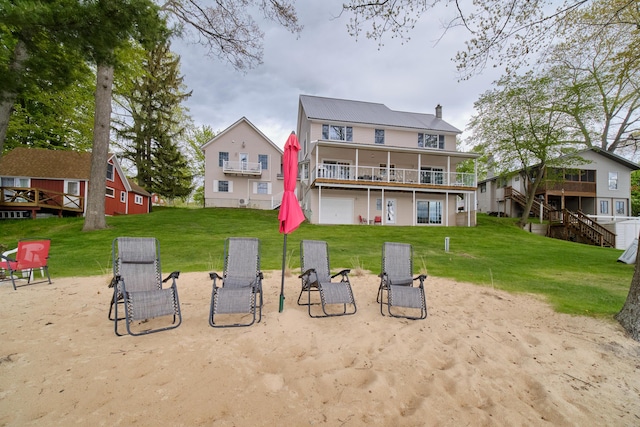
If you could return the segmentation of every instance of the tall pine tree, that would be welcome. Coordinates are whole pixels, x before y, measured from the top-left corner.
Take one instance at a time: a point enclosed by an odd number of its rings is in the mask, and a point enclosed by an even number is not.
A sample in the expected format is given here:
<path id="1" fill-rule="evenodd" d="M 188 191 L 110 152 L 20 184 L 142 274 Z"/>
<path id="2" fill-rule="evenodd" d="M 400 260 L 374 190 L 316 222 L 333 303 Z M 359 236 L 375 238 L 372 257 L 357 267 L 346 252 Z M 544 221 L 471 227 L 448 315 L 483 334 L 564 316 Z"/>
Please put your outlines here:
<path id="1" fill-rule="evenodd" d="M 125 157 L 133 162 L 137 171 L 136 182 L 149 191 L 170 199 L 178 197 L 183 198 L 189 195 L 192 189 L 192 176 L 185 157 L 179 149 L 178 142 L 185 131 L 183 120 L 185 116 L 181 103 L 192 94 L 184 92 L 183 78 L 180 74 L 180 59 L 170 51 L 169 41 L 164 41 L 143 54 L 143 73 L 138 77 L 130 81 L 121 81 L 118 90 L 122 106 L 127 112 L 127 118 L 117 121 L 117 134 Z"/>

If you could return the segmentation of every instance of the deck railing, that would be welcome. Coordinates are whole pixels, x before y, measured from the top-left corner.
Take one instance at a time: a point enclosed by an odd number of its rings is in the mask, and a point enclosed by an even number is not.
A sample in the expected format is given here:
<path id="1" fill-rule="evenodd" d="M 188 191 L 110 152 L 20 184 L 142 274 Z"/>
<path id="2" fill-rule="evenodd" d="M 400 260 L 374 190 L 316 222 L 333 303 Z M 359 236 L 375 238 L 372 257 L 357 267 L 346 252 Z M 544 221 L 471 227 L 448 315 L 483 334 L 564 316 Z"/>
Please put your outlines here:
<path id="1" fill-rule="evenodd" d="M 369 166 L 360 166 L 333 164 L 319 164 L 317 168 L 312 171 L 312 179 L 318 178 L 329 179 L 341 181 L 356 181 L 364 183 L 372 183 L 381 184 L 386 182 L 391 183 L 414 184 L 434 185 L 439 186 L 453 186 L 476 187 L 476 179 L 475 174 L 471 173 L 437 171 L 429 171 L 413 169 L 393 168 L 389 168 Z"/>
<path id="2" fill-rule="evenodd" d="M 58 209 L 80 212 L 83 212 L 84 200 L 82 196 L 45 189 L 26 187 L 0 187 L 0 206 L 25 208 L 34 207 Z"/>

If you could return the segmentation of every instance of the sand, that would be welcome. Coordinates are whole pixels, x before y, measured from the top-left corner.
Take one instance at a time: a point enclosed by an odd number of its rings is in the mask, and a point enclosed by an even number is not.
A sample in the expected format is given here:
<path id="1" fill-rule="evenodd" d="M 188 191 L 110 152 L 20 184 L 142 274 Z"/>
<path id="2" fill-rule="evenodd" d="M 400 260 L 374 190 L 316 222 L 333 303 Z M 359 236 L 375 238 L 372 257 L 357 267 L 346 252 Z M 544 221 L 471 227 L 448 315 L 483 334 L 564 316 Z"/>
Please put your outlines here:
<path id="1" fill-rule="evenodd" d="M 206 272 L 181 274 L 178 284 L 184 322 L 176 329 L 138 337 L 116 337 L 108 317 L 109 277 L 55 278 L 53 285 L 38 284 L 13 290 L 9 282 L 0 283 L 0 425 L 165 426 L 304 426 L 308 425 L 345 426 L 532 426 L 567 425 L 640 426 L 640 343 L 630 340 L 616 322 L 554 313 L 545 302 L 531 296 L 510 294 L 490 288 L 433 277 L 426 279 L 429 317 L 419 322 L 382 317 L 375 301 L 378 279 L 370 274 L 351 277 L 358 308 L 356 315 L 324 319 L 311 319 L 304 308 L 295 304 L 300 284 L 295 276 L 286 277 L 286 301 L 284 313 L 278 313 L 280 271 L 265 272 L 265 304 L 262 322 L 247 328 L 213 329 L 208 324 L 211 283 Z"/>

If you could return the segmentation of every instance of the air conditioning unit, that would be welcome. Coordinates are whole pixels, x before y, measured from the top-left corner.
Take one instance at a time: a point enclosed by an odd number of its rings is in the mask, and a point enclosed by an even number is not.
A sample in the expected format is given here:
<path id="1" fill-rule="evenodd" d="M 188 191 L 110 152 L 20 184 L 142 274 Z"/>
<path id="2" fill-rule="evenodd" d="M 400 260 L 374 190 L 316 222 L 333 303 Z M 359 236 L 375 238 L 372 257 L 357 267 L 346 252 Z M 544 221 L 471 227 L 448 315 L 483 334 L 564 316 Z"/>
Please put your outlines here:
<path id="1" fill-rule="evenodd" d="M 238 201 L 239 206 L 244 207 L 246 207 L 248 204 L 248 200 L 243 198 L 240 198 Z"/>

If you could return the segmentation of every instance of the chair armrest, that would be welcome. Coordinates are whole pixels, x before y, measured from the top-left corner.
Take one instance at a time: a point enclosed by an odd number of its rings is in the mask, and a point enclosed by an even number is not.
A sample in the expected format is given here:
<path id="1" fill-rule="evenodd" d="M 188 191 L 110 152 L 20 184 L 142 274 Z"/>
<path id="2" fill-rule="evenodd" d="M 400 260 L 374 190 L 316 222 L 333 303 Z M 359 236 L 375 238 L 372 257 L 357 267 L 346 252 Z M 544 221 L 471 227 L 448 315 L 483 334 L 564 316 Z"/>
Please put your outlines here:
<path id="1" fill-rule="evenodd" d="M 427 277 L 427 275 L 423 274 L 421 274 L 417 276 L 412 280 L 420 280 L 420 286 L 423 286 L 424 281 Z"/>
<path id="2" fill-rule="evenodd" d="M 342 275 L 344 277 L 342 278 L 347 278 L 347 276 L 350 272 L 350 269 L 344 269 L 339 272 L 331 276 L 332 279 L 338 276 Z"/>
<path id="3" fill-rule="evenodd" d="M 175 281 L 179 276 L 180 272 L 178 271 L 174 271 L 168 275 L 162 282 L 165 283 L 170 279 L 172 279 Z"/>
<path id="4" fill-rule="evenodd" d="M 217 280 L 223 281 L 223 277 L 221 276 L 216 272 L 210 272 L 209 275 L 211 280 L 213 280 L 213 287 L 216 288 L 217 288 Z"/>
<path id="5" fill-rule="evenodd" d="M 119 275 L 115 275 L 111 280 L 108 286 L 110 288 L 112 288 L 116 286 L 116 285 L 121 279 Z"/>
<path id="6" fill-rule="evenodd" d="M 313 268 L 307 270 L 297 277 L 300 278 L 305 278 L 303 277 L 308 276 L 312 273 L 315 273 L 315 269 Z"/>

